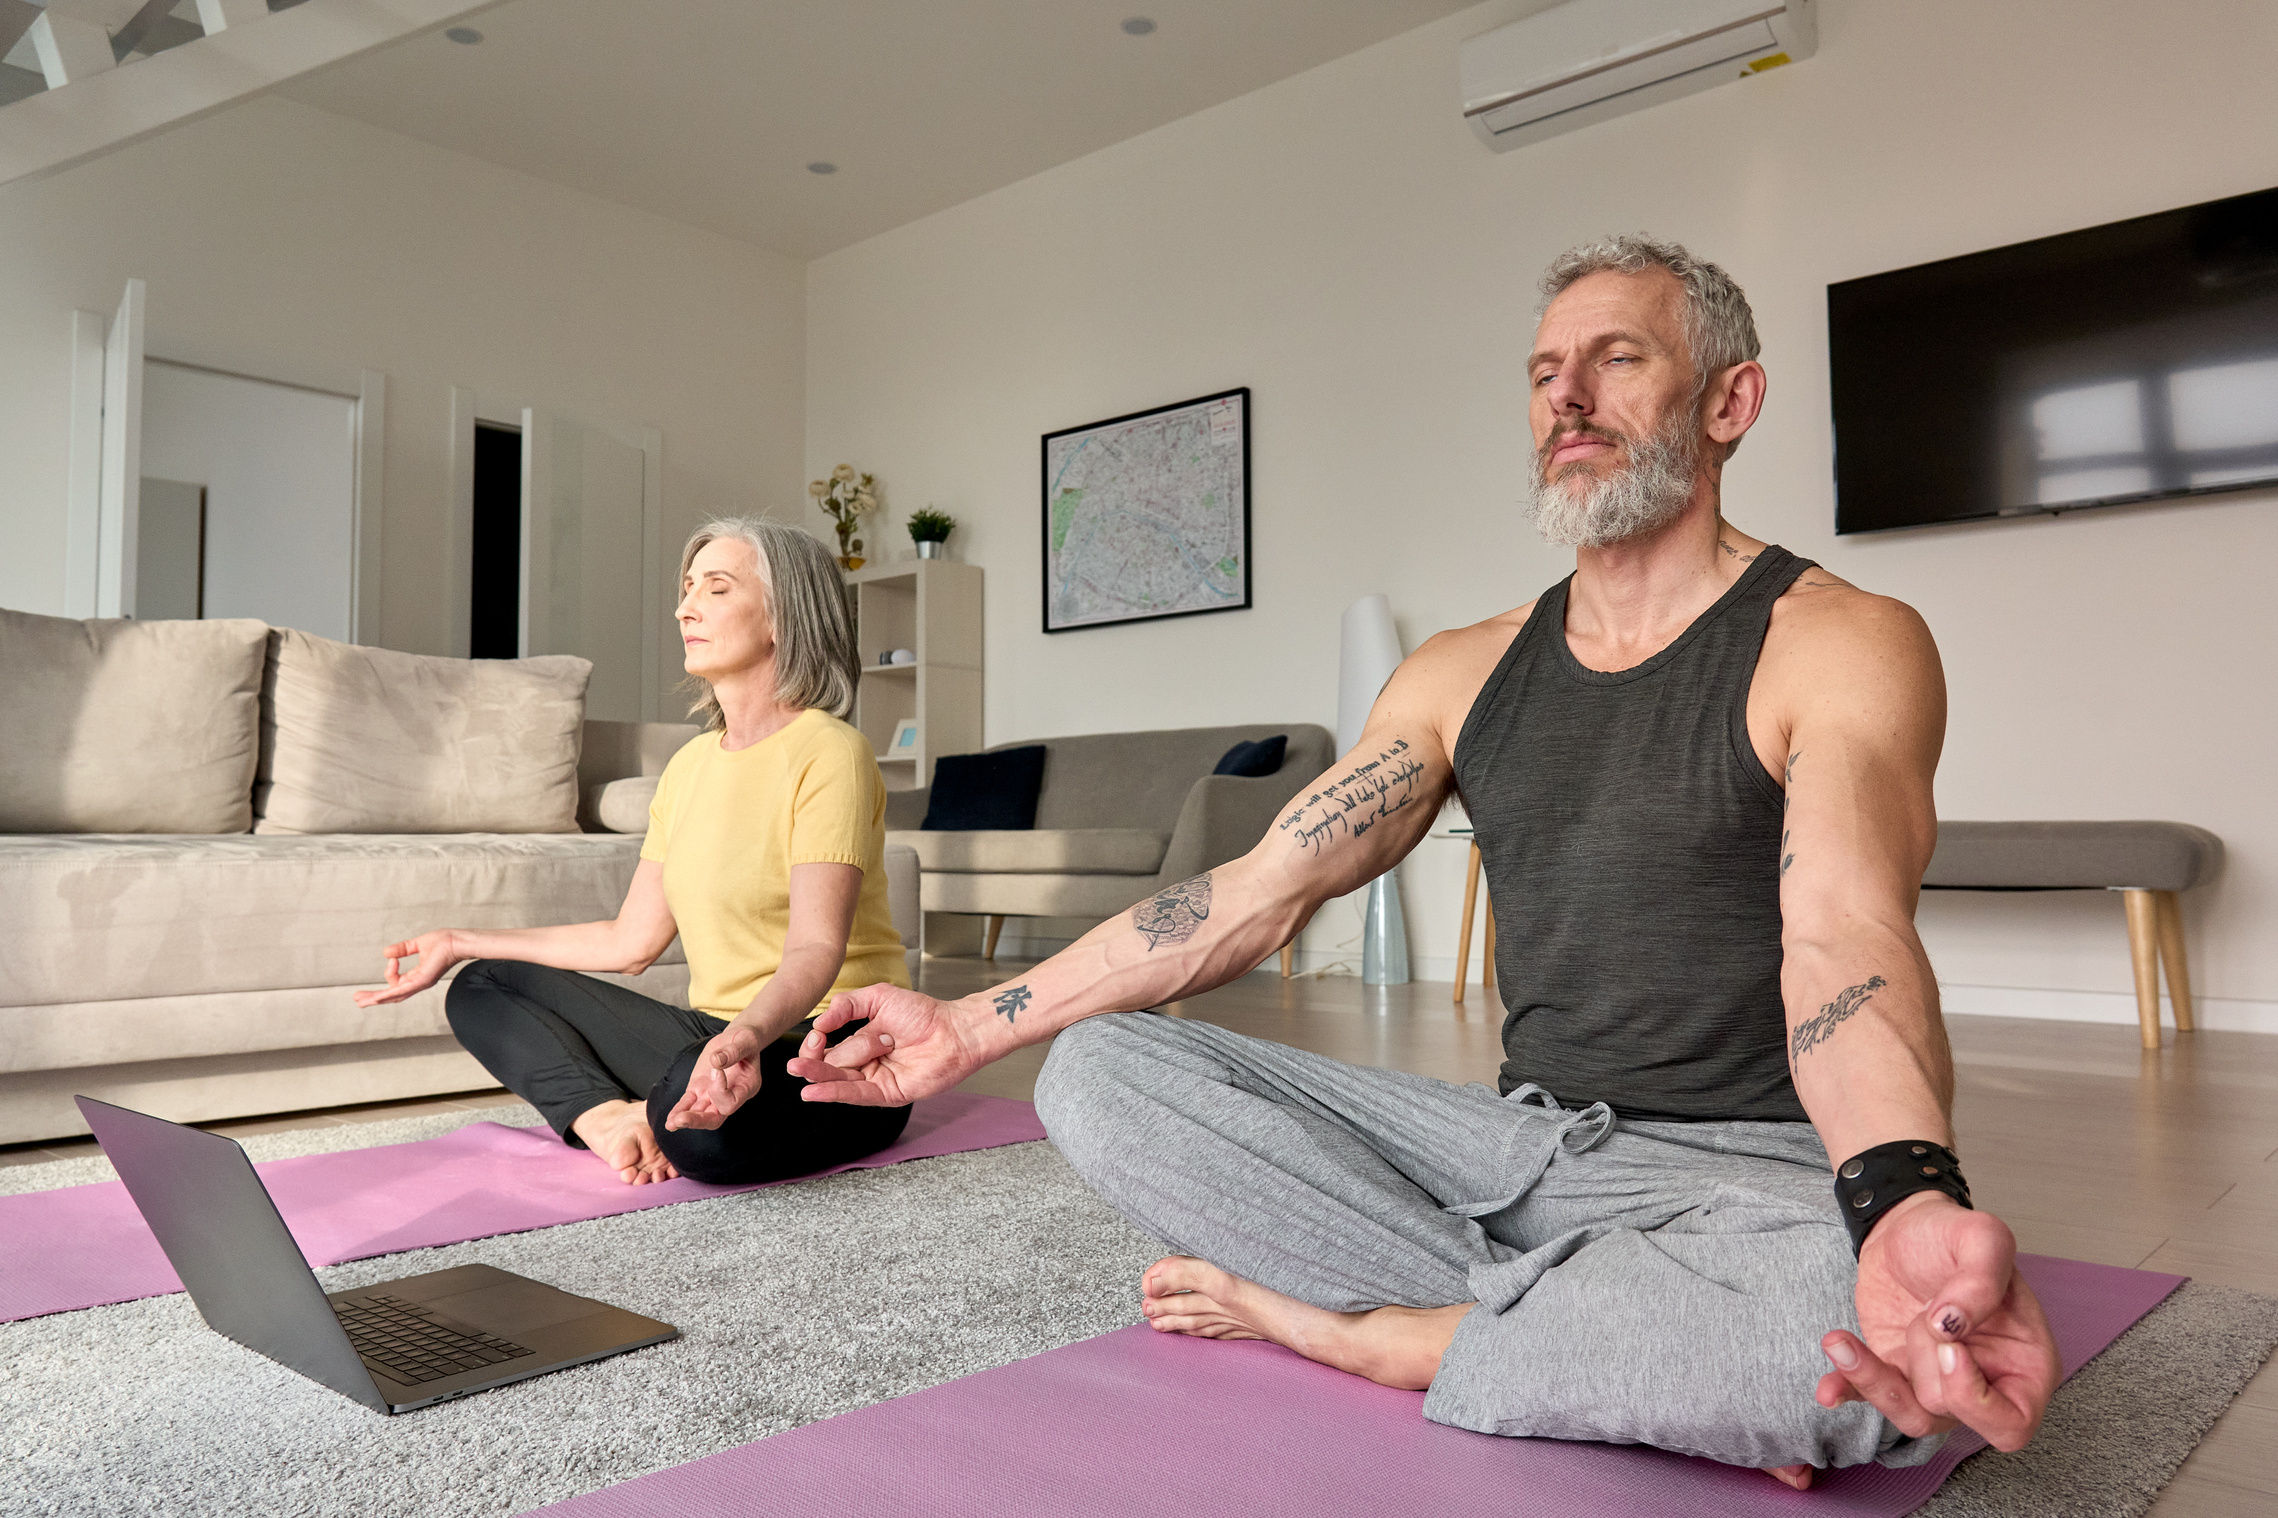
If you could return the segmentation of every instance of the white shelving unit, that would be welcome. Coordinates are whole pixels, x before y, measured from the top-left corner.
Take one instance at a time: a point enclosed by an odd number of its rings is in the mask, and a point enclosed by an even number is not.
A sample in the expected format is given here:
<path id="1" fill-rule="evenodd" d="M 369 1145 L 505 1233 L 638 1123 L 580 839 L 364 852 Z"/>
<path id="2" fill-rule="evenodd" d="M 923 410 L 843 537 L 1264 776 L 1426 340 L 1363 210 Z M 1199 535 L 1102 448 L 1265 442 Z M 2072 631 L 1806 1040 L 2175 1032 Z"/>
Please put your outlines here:
<path id="1" fill-rule="evenodd" d="M 844 577 L 855 594 L 861 672 L 854 720 L 877 754 L 888 789 L 914 789 L 930 783 L 934 761 L 942 755 L 975 752 L 983 746 L 983 570 L 977 566 L 940 560 L 914 560 L 848 572 Z M 887 749 L 898 724 L 908 717 L 919 721 L 916 758 L 888 758 Z M 880 652 L 909 647 L 917 656 L 914 665 L 879 665 Z"/>

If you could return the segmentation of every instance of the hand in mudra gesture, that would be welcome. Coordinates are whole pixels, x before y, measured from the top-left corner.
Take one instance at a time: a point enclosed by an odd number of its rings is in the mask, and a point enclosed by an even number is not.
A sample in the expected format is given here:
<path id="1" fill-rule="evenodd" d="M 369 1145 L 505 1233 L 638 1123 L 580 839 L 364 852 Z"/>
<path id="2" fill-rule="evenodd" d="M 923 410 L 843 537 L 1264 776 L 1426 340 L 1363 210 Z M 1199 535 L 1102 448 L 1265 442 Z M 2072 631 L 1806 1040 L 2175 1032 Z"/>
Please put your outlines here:
<path id="1" fill-rule="evenodd" d="M 666 1117 L 665 1127 L 669 1132 L 690 1128 L 715 1129 L 759 1091 L 762 1080 L 758 1059 L 764 1045 L 757 1034 L 739 1025 L 732 1025 L 706 1043 L 698 1055 L 682 1095 Z"/>
<path id="2" fill-rule="evenodd" d="M 452 930 L 439 930 L 422 934 L 412 939 L 388 945 L 384 950 L 386 984 L 384 989 L 356 991 L 353 999 L 361 1007 L 399 1002 L 434 985 L 449 968 L 468 957 L 456 949 Z M 417 967 L 407 973 L 401 970 L 401 961 L 417 957 Z"/>
<path id="3" fill-rule="evenodd" d="M 801 1099 L 884 1106 L 902 1106 L 953 1087 L 994 1056 L 982 1048 L 982 1029 L 965 1003 L 937 1001 L 918 992 L 881 983 L 835 997 L 804 1040 L 798 1056 L 788 1063 L 789 1072 L 809 1082 Z M 863 1018 L 868 1025 L 827 1048 L 824 1035 Z"/>
<path id="4" fill-rule="evenodd" d="M 1904 1433 L 1916 1437 L 1966 1424 L 2002 1452 L 2020 1450 L 2033 1436 L 2062 1373 L 2052 1335 L 2037 1299 L 2014 1269 L 2015 1238 L 1999 1219 L 1929 1193 L 1889 1212 L 1870 1233 L 1860 1263 L 1855 1302 L 1865 1342 L 1845 1331 L 1830 1332 L 1821 1343 L 1837 1369 L 1820 1378 L 1816 1400 L 1829 1408 L 1851 1400 L 1867 1400 Z"/>

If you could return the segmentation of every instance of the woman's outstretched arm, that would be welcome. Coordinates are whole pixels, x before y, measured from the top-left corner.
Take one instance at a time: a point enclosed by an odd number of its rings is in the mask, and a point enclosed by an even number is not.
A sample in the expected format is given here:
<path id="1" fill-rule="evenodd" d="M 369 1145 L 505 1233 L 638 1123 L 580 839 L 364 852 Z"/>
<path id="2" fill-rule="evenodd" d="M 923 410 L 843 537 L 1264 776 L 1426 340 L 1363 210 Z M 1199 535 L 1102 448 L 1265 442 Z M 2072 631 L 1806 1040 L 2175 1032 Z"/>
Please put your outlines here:
<path id="1" fill-rule="evenodd" d="M 534 928 L 489 930 L 439 929 L 385 947 L 386 983 L 383 989 L 355 992 L 356 1004 L 365 1007 L 400 1001 L 434 985 L 449 968 L 462 961 L 487 958 L 518 960 L 569 970 L 639 974 L 671 944 L 678 930 L 665 899 L 660 861 L 640 861 L 618 916 L 611 920 Z M 416 958 L 416 966 L 406 972 L 402 962 Z"/>
<path id="2" fill-rule="evenodd" d="M 862 869 L 844 863 L 814 862 L 791 866 L 786 942 L 780 968 L 728 1028 L 712 1039 L 699 1057 L 682 1096 L 666 1120 L 666 1129 L 715 1128 L 757 1092 L 760 1084 L 759 1053 L 814 1010 L 833 986 L 843 965 L 864 876 Z"/>

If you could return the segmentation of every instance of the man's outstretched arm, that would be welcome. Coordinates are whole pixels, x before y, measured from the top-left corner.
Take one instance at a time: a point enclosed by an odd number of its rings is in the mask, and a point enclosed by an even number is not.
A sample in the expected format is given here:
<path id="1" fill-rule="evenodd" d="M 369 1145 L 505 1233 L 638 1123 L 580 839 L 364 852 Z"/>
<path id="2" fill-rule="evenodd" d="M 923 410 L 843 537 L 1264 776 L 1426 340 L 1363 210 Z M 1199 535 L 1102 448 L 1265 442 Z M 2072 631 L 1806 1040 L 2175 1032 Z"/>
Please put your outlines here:
<path id="1" fill-rule="evenodd" d="M 1936 650 L 1918 617 L 1899 604 L 1840 590 L 1807 611 L 1809 636 L 1791 640 L 1781 687 L 1798 693 L 1788 702 L 1787 806 L 1780 864 L 1789 1059 L 1798 1092 L 1835 1165 L 1881 1144 L 1924 1140 L 1951 1148 L 1952 1068 L 1933 975 L 1914 928 L 1914 904 L 1937 835 L 1931 785 L 1943 736 L 1945 695 Z M 1918 1436 L 1964 1422 L 2006 1451 L 2030 1440 L 2060 1374 L 2052 1338 L 2029 1288 L 2013 1273 L 2014 1239 L 1998 1219 L 1927 1191 L 1908 1197 L 1876 1222 L 1861 1254 L 1857 1304 L 1863 1338 L 1832 1330 L 1822 1344 L 1835 1368 L 1820 1384 L 1820 1401 L 1868 1400 L 1904 1432 Z"/>
<path id="2" fill-rule="evenodd" d="M 1403 666 L 1379 700 L 1359 745 L 1295 797 L 1254 849 L 1240 859 L 1159 891 L 1017 978 L 970 997 L 947 1003 L 889 986 L 875 986 L 834 999 L 789 1070 L 810 1081 L 804 1099 L 898 1105 L 952 1086 L 979 1067 L 1089 1015 L 1154 1007 L 1219 986 L 1256 968 L 1299 931 L 1322 902 L 1352 891 L 1395 865 L 1427 831 L 1452 783 L 1448 760 L 1426 700 L 1429 681 Z M 863 1017 L 871 1023 L 824 1054 L 822 1035 Z"/>

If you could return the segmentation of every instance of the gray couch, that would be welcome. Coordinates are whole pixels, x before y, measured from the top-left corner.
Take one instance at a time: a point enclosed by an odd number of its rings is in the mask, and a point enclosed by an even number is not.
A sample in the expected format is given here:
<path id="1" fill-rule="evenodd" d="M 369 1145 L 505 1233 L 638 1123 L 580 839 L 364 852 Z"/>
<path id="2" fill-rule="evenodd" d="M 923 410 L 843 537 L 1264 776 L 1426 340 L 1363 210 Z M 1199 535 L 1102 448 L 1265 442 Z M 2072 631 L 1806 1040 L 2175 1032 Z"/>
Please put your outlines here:
<path id="1" fill-rule="evenodd" d="M 1048 751 L 1033 831 L 920 831 L 930 799 L 929 788 L 891 793 L 888 806 L 888 841 L 915 849 L 921 869 L 920 899 L 925 913 L 1104 920 L 1160 888 L 1222 864 L 1252 849 L 1287 803 L 1334 760 L 1333 738 L 1318 725 L 1280 723 L 1041 739 Z M 1280 771 L 1256 778 L 1213 775 L 1211 770 L 1232 744 L 1280 734 L 1289 740 Z"/>

